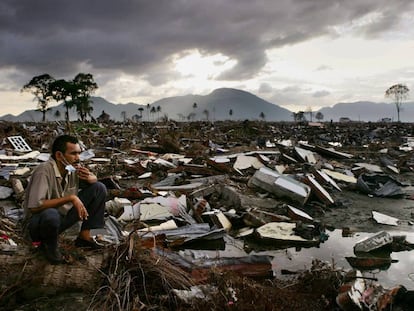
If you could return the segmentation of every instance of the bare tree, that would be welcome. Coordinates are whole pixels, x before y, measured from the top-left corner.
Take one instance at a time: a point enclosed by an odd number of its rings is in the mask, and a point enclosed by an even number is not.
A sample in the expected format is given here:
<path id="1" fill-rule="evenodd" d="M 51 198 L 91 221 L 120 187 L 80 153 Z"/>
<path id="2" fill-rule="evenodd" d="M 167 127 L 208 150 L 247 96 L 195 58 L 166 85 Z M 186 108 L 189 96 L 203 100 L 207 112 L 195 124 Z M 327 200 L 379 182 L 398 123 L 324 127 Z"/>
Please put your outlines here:
<path id="1" fill-rule="evenodd" d="M 400 113 L 401 107 L 403 100 L 407 98 L 408 96 L 409 89 L 406 85 L 402 84 L 395 84 L 386 90 L 385 95 L 385 97 L 388 97 L 393 99 L 397 110 L 397 114 L 398 122 L 400 122 Z"/>
<path id="2" fill-rule="evenodd" d="M 75 87 L 76 91 L 76 95 L 72 94 L 72 100 L 75 104 L 76 109 L 80 117 L 83 122 L 85 121 L 87 116 L 93 117 L 92 116 L 93 107 L 91 105 L 91 98 L 90 100 L 91 95 L 98 87 L 97 83 L 95 82 L 92 74 L 88 73 L 80 73 L 75 76 L 72 82 Z"/>
<path id="3" fill-rule="evenodd" d="M 37 101 L 37 105 L 38 109 L 42 114 L 42 119 L 44 123 L 46 120 L 46 113 L 49 109 L 49 102 L 52 98 L 52 94 L 50 88 L 51 84 L 56 80 L 48 74 L 43 74 L 38 76 L 33 77 L 30 82 L 29 82 L 23 86 L 22 91 L 28 91 L 32 93 Z"/>

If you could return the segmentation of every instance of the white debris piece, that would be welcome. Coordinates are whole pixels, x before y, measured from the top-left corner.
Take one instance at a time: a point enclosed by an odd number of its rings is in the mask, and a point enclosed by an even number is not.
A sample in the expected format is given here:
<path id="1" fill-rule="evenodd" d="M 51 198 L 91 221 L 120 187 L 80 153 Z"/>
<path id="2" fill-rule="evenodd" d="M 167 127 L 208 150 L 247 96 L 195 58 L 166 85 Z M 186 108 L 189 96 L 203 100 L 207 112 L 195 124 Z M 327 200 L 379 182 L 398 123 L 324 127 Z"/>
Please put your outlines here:
<path id="1" fill-rule="evenodd" d="M 7 137 L 11 144 L 12 144 L 16 151 L 23 152 L 28 152 L 32 151 L 32 150 L 28 144 L 26 142 L 21 136 L 9 136 L 11 137 Z"/>
<path id="2" fill-rule="evenodd" d="M 8 198 L 12 195 L 13 191 L 13 189 L 8 187 L 2 186 L 0 186 L 0 199 L 4 199 Z"/>
<path id="3" fill-rule="evenodd" d="M 392 243 L 393 239 L 391 235 L 388 232 L 384 231 L 380 231 L 372 236 L 365 238 L 358 242 L 354 245 L 354 252 L 369 252 L 380 248 L 386 245 L 388 245 Z"/>
<path id="4" fill-rule="evenodd" d="M 11 156 L 3 154 L 0 154 L 0 160 L 6 160 L 4 161 L 11 160 L 19 160 L 36 159 L 40 154 L 40 152 L 38 151 L 33 151 L 23 155 L 15 156 Z"/>
<path id="5" fill-rule="evenodd" d="M 375 221 L 378 223 L 387 225 L 398 226 L 398 223 L 399 219 L 374 211 L 372 211 L 372 215 Z"/>
<path id="6" fill-rule="evenodd" d="M 88 160 L 96 156 L 95 155 L 95 154 L 93 150 L 91 149 L 87 149 L 89 150 L 84 150 L 80 155 L 80 160 L 83 161 Z"/>
<path id="7" fill-rule="evenodd" d="M 256 157 L 242 155 L 238 155 L 236 160 L 233 166 L 236 169 L 243 170 L 252 167 L 256 169 L 261 169 L 259 168 L 264 167 L 264 164 L 259 161 Z"/>

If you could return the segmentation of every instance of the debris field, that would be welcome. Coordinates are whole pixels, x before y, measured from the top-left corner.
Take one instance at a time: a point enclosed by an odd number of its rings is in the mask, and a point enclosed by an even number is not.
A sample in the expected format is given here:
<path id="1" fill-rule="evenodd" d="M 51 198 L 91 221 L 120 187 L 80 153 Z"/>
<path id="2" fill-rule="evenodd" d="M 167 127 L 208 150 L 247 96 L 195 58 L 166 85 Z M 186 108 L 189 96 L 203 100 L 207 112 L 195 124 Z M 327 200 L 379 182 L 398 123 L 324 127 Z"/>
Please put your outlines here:
<path id="1" fill-rule="evenodd" d="M 0 123 L 2 145 L 0 151 L 0 308 L 7 310 L 55 310 L 58 304 L 64 310 L 273 310 L 408 310 L 413 300 L 414 283 L 411 289 L 399 284 L 387 289 L 364 273 L 396 264 L 391 255 L 396 252 L 410 252 L 414 247 L 414 241 L 393 232 L 413 232 L 414 216 L 414 187 L 413 127 L 409 123 L 278 123 L 245 120 L 216 122 L 124 123 Z M 82 143 L 81 161 L 108 187 L 104 228 L 93 233 L 106 247 L 101 251 L 81 251 L 74 247 L 73 240 L 76 235 L 76 226 L 60 237 L 66 264 L 50 266 L 22 231 L 24 190 L 33 169 L 48 158 L 50 144 L 56 136 L 67 132 L 78 137 Z M 308 269 L 297 271 L 284 270 L 270 254 L 261 251 L 317 247 L 328 240 L 332 230 L 342 230 L 343 237 L 364 231 L 370 236 L 354 245 L 354 255 L 346 258 L 351 269 L 313 258 Z M 283 275 L 276 277 L 275 270 Z"/>

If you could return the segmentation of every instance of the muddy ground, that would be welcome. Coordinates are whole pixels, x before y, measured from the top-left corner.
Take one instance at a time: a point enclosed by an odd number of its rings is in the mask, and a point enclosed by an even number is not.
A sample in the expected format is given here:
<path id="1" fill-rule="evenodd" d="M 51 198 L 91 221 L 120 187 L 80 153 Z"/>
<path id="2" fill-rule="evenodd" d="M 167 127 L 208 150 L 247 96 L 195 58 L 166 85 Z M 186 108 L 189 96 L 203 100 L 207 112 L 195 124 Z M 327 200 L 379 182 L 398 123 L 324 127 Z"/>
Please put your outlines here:
<path id="1" fill-rule="evenodd" d="M 413 227 L 409 222 L 414 221 L 414 201 L 411 199 L 400 199 L 386 198 L 370 197 L 367 195 L 345 190 L 343 193 L 336 195 L 346 201 L 343 207 L 335 207 L 330 209 L 322 215 L 317 217 L 328 225 L 338 229 L 349 228 L 353 231 L 368 232 L 376 232 L 384 230 L 412 231 Z M 372 211 L 376 211 L 399 219 L 401 224 L 397 227 L 379 224 L 372 219 Z"/>

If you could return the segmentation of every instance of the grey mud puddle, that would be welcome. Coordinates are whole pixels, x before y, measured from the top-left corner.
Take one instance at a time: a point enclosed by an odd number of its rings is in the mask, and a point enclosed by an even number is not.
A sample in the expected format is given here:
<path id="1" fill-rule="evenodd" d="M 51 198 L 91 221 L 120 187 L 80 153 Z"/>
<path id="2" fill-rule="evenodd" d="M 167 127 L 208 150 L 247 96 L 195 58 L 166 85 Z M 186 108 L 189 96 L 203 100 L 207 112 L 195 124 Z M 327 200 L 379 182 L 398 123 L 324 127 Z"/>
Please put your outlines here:
<path id="1" fill-rule="evenodd" d="M 266 254 L 273 257 L 272 263 L 274 272 L 276 276 L 281 276 L 281 270 L 296 271 L 311 268 L 313 260 L 317 259 L 323 261 L 329 262 L 337 268 L 341 268 L 348 270 L 352 268 L 345 257 L 350 256 L 355 256 L 353 249 L 355 244 L 366 237 L 373 235 L 373 233 L 355 233 L 351 236 L 343 238 L 341 229 L 332 231 L 327 231 L 329 238 L 317 247 L 305 248 L 289 248 L 281 250 L 268 250 L 253 253 L 262 255 Z M 376 278 L 381 285 L 386 288 L 390 288 L 400 284 L 410 290 L 414 290 L 414 250 L 408 251 L 391 252 L 390 256 L 395 262 L 380 269 L 366 270 L 361 271 L 365 277 Z M 393 236 L 406 236 L 407 242 L 414 243 L 414 232 L 388 231 Z"/>

